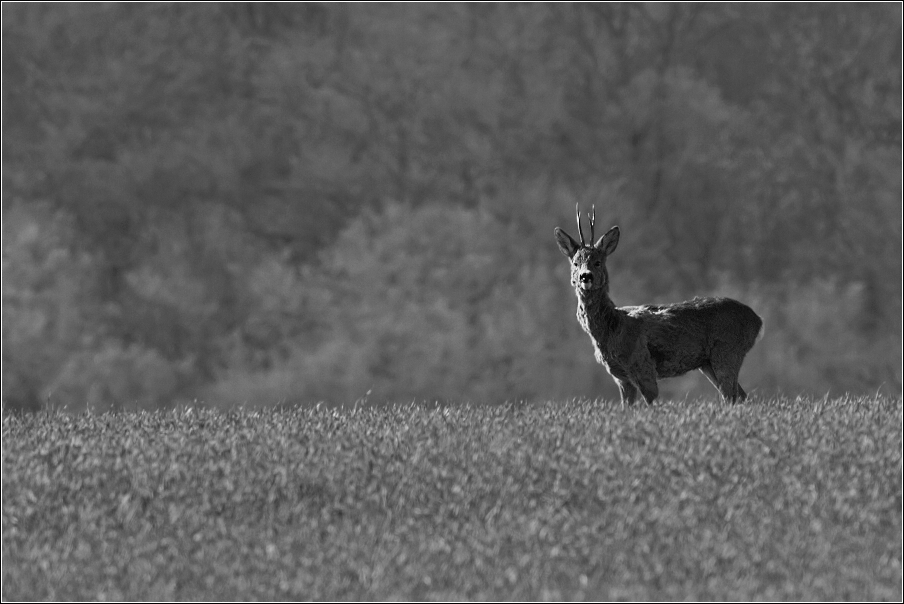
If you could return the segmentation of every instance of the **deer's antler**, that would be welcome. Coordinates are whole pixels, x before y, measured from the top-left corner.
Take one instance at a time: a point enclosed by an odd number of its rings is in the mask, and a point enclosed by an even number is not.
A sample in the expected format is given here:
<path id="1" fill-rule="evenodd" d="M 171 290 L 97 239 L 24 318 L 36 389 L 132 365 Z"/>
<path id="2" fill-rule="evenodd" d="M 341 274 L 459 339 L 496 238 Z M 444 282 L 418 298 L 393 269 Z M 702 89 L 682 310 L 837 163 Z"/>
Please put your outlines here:
<path id="1" fill-rule="evenodd" d="M 585 241 L 583 233 L 579 208 L 579 203 L 576 203 L 576 213 L 577 225 L 578 225 L 581 244 L 581 248 L 585 246 Z M 592 240 L 592 235 L 591 238 Z"/>

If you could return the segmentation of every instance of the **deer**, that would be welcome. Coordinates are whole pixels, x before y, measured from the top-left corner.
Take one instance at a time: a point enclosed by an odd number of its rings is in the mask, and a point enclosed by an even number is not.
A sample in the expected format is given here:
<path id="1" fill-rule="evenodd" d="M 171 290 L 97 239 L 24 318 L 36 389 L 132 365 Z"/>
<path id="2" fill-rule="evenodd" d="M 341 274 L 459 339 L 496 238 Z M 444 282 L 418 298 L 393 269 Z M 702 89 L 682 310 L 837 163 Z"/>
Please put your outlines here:
<path id="1" fill-rule="evenodd" d="M 595 205 L 587 215 L 590 227 L 590 243 L 585 242 L 579 204 L 575 204 L 580 243 L 557 226 L 554 230 L 559 249 L 571 261 L 571 281 L 578 299 L 577 320 L 592 341 L 596 360 L 606 368 L 619 388 L 622 406 L 633 405 L 639 392 L 650 406 L 659 395 L 657 379 L 675 377 L 698 368 L 720 393 L 723 401 L 736 402 L 748 398 L 738 381 L 740 369 L 746 355 L 763 333 L 763 321 L 750 307 L 733 299 L 722 297 L 696 297 L 692 300 L 671 304 L 616 307 L 609 295 L 609 276 L 605 261 L 616 249 L 620 236 L 619 226 L 613 226 L 594 243 Z"/>

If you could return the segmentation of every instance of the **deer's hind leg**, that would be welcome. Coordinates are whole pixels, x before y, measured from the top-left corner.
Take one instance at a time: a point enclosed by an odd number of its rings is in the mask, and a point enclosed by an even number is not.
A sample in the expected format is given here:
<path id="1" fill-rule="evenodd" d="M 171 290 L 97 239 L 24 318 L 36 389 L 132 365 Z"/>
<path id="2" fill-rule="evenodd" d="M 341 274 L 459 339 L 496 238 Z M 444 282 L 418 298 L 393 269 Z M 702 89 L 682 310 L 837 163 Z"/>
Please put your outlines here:
<path id="1" fill-rule="evenodd" d="M 700 367 L 701 371 L 718 390 L 726 401 L 734 402 L 738 400 L 745 400 L 747 395 L 738 382 L 740 367 L 744 357 L 736 360 L 735 355 L 715 355 L 709 362 Z"/>
<path id="2" fill-rule="evenodd" d="M 699 368 L 701 372 L 716 389 L 721 393 L 721 389 L 710 364 L 707 362 Z"/>

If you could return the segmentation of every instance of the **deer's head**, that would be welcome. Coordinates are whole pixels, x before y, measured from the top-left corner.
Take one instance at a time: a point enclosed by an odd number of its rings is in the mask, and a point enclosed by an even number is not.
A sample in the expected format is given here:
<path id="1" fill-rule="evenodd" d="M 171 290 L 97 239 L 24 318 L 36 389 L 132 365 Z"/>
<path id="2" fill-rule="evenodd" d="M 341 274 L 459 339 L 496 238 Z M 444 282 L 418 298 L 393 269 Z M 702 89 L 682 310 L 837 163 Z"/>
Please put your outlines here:
<path id="1" fill-rule="evenodd" d="M 590 244 L 585 243 L 579 209 L 576 205 L 577 219 L 580 237 L 580 243 L 574 239 L 558 226 L 555 230 L 555 235 L 559 248 L 571 262 L 571 277 L 572 283 L 579 295 L 589 295 L 600 290 L 608 292 L 609 277 L 606 267 L 606 258 L 617 248 L 620 232 L 618 227 L 614 226 L 608 231 L 594 244 L 595 208 L 588 215 L 590 226 Z"/>

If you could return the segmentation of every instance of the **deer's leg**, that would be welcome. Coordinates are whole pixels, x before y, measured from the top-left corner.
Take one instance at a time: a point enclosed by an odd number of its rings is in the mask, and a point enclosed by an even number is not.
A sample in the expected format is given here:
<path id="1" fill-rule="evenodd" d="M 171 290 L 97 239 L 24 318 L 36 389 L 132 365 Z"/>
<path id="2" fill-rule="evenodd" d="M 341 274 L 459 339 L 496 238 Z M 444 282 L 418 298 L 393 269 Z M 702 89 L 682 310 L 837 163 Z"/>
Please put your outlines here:
<path id="1" fill-rule="evenodd" d="M 655 378 L 643 381 L 639 380 L 637 386 L 648 405 L 652 405 L 655 400 L 658 396 L 658 387 Z"/>
<path id="2" fill-rule="evenodd" d="M 622 406 L 633 405 L 636 399 L 637 391 L 636 387 L 629 381 L 625 379 L 614 378 L 619 388 L 621 397 Z"/>
<path id="3" fill-rule="evenodd" d="M 713 386 L 724 396 L 722 392 L 722 388 L 719 383 L 716 377 L 710 364 L 708 362 L 699 368 L 702 374 L 703 373 Z"/>
<path id="4" fill-rule="evenodd" d="M 655 369 L 651 363 L 645 363 L 635 369 L 632 376 L 632 382 L 641 393 L 648 404 L 652 405 L 654 401 L 658 396 L 658 388 Z"/>
<path id="5" fill-rule="evenodd" d="M 714 375 L 710 379 L 717 387 L 725 400 L 731 402 L 746 399 L 746 394 L 738 383 L 738 377 L 741 363 L 744 358 L 736 359 L 734 355 L 722 355 L 717 357 L 714 354 L 714 359 L 710 361 L 710 369 Z"/>
<path id="6" fill-rule="evenodd" d="M 657 374 L 655 364 L 645 347 L 640 349 L 640 353 L 635 355 L 630 370 L 631 381 L 640 392 L 648 404 L 652 405 L 654 401 L 658 396 Z"/>

